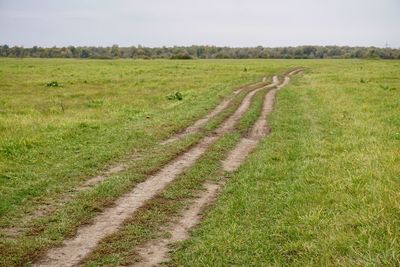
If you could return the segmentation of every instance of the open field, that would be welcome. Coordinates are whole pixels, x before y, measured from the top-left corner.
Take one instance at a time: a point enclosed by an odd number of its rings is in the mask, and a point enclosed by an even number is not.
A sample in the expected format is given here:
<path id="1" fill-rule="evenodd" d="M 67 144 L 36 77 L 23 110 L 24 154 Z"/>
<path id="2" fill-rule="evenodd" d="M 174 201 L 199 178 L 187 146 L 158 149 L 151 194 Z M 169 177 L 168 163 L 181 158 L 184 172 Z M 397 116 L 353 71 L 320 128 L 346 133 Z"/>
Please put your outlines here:
<path id="1" fill-rule="evenodd" d="M 400 66 L 398 62 L 341 62 L 341 64 L 327 64 L 311 70 L 280 93 L 276 109 L 270 119 L 273 131 L 257 150 L 229 181 L 216 204 L 199 229 L 194 232 L 192 239 L 182 245 L 174 255 L 174 264 L 189 266 L 206 266 L 247 265 L 250 261 L 253 266 L 270 265 L 338 265 L 342 266 L 389 265 L 394 266 L 400 263 L 400 141 Z"/>
<path id="2" fill-rule="evenodd" d="M 0 251 L 1 265 L 10 266 L 39 262 L 45 264 L 46 252 L 72 239 L 83 224 L 94 225 L 103 211 L 107 212 L 137 185 L 155 176 L 188 152 L 202 149 L 193 161 L 179 171 L 178 164 L 170 181 L 158 189 L 135 212 L 120 220 L 124 223 L 94 243 L 78 261 L 86 266 L 109 265 L 128 265 L 141 260 L 140 251 L 152 240 L 162 239 L 184 211 L 202 191 L 204 184 L 217 182 L 222 185 L 216 202 L 204 211 L 203 220 L 188 240 L 179 244 L 171 255 L 171 265 L 195 266 L 224 265 L 338 265 L 399 264 L 400 252 L 400 128 L 400 61 L 326 60 L 205 60 L 185 61 L 163 60 L 122 60 L 0 59 Z M 274 110 L 267 118 L 271 132 L 237 170 L 224 170 L 222 163 L 240 140 L 251 135 L 250 130 L 260 116 L 266 94 L 275 88 L 266 86 L 276 74 L 283 83 L 284 73 L 297 68 L 305 69 L 303 73 L 291 77 L 291 81 L 278 93 Z M 175 135 L 205 116 L 224 100 L 227 105 L 186 135 Z M 183 100 L 167 98 L 178 91 L 182 93 Z M 61 83 L 60 87 L 45 86 L 52 81 Z M 256 84 L 235 90 L 250 82 Z"/>

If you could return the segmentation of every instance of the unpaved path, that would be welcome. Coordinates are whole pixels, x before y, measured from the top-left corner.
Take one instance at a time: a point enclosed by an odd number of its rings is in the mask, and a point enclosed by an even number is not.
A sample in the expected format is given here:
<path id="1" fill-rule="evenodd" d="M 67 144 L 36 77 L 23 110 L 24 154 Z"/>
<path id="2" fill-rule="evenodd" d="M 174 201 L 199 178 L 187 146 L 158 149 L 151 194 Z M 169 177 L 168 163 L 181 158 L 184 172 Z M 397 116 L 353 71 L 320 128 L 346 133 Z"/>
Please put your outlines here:
<path id="1" fill-rule="evenodd" d="M 123 171 L 127 169 L 128 165 L 121 162 L 111 166 L 100 174 L 90 178 L 80 185 L 75 188 L 71 191 L 61 196 L 50 205 L 46 203 L 40 206 L 31 214 L 24 217 L 24 220 L 28 222 L 45 216 L 56 210 L 57 206 L 63 205 L 72 199 L 74 194 L 81 191 L 84 191 L 93 187 L 105 180 L 112 175 Z M 187 128 L 182 132 L 175 135 L 166 140 L 160 142 L 162 145 L 179 140 L 190 134 L 199 132 L 201 129 L 208 121 L 216 116 L 226 109 L 232 101 L 232 97 L 224 100 L 209 113 L 202 118 L 198 120 L 192 125 Z M 246 89 L 253 90 L 268 85 L 266 77 L 263 77 L 262 81 L 245 85 L 234 90 L 233 94 L 236 95 Z M 18 228 L 2 229 L 1 230 L 11 236 L 18 236 L 22 231 Z M 134 157 L 130 156 L 131 160 Z"/>
<path id="2" fill-rule="evenodd" d="M 212 118 L 216 116 L 228 107 L 232 100 L 233 99 L 226 99 L 221 102 L 215 109 L 204 117 L 198 120 L 191 126 L 187 128 L 182 132 L 177 134 L 166 140 L 161 142 L 162 145 L 170 143 L 174 141 L 179 140 L 190 134 L 194 133 L 199 132 L 202 127 Z"/>
<path id="3" fill-rule="evenodd" d="M 77 264 L 92 250 L 96 247 L 99 241 L 108 235 L 116 231 L 125 220 L 131 216 L 140 207 L 148 200 L 152 198 L 161 191 L 172 181 L 186 169 L 192 165 L 206 151 L 208 147 L 222 135 L 232 130 L 235 125 L 244 114 L 250 105 L 252 96 L 259 90 L 278 85 L 279 80 L 275 76 L 271 85 L 255 89 L 247 94 L 234 114 L 224 121 L 216 131 L 214 135 L 206 136 L 196 145 L 186 152 L 180 155 L 155 174 L 151 176 L 145 181 L 135 186 L 133 190 L 124 195 L 118 199 L 113 207 L 108 208 L 102 213 L 95 217 L 92 224 L 81 227 L 74 238 L 65 240 L 62 247 L 54 248 L 49 250 L 43 259 L 38 262 L 35 266 L 73 266 Z"/>
<path id="4" fill-rule="evenodd" d="M 229 105 L 232 102 L 233 98 L 229 98 L 229 99 L 224 100 L 218 105 L 209 113 L 204 117 L 198 120 L 192 125 L 188 127 L 183 131 L 182 132 L 175 135 L 166 140 L 161 142 L 161 144 L 166 144 L 174 141 L 179 140 L 190 134 L 199 132 L 201 129 L 208 121 L 216 116 L 226 109 Z M 241 87 L 234 91 L 234 95 L 238 94 L 245 89 L 253 90 L 256 89 L 261 88 L 267 85 L 266 81 L 266 77 L 264 77 L 262 82 L 260 82 L 248 85 Z"/>
<path id="5" fill-rule="evenodd" d="M 168 260 L 169 245 L 178 241 L 182 241 L 188 238 L 188 231 L 200 221 L 200 214 L 202 210 L 216 198 L 219 190 L 223 187 L 223 183 L 215 184 L 207 182 L 204 186 L 205 189 L 188 208 L 181 216 L 178 222 L 166 230 L 171 234 L 169 238 L 153 240 L 138 248 L 137 253 L 141 256 L 141 261 L 134 264 L 135 267 L 142 266 L 158 266 L 163 262 Z M 268 115 L 272 110 L 276 92 L 289 83 L 289 75 L 297 74 L 300 70 L 296 70 L 291 72 L 285 77 L 284 82 L 268 92 L 265 97 L 262 110 L 260 116 L 253 126 L 248 137 L 242 138 L 236 146 L 222 163 L 223 170 L 230 172 L 234 170 L 244 161 L 246 157 L 256 146 L 261 139 L 269 132 L 266 119 Z"/>
<path id="6" fill-rule="evenodd" d="M 244 160 L 247 156 L 257 145 L 261 138 L 265 136 L 269 131 L 266 119 L 268 115 L 272 110 L 275 98 L 276 92 L 283 87 L 287 85 L 290 79 L 287 75 L 284 79 L 283 83 L 268 92 L 265 97 L 261 113 L 259 117 L 253 126 L 248 137 L 242 138 L 233 150 L 229 154 L 227 158 L 222 162 L 222 166 L 225 171 L 232 171 L 236 169 Z M 291 72 L 289 75 L 292 75 L 297 72 Z"/>
<path id="7" fill-rule="evenodd" d="M 233 128 L 236 123 L 250 106 L 252 97 L 259 91 L 262 89 L 268 89 L 276 87 L 279 83 L 278 77 L 274 75 L 273 79 L 273 83 L 264 87 L 255 89 L 248 93 L 243 100 L 241 104 L 238 108 L 230 118 L 224 122 L 222 124 L 215 132 L 220 134 L 228 131 Z"/>
<path id="8" fill-rule="evenodd" d="M 220 184 L 207 183 L 204 187 L 205 189 L 195 200 L 188 209 L 184 211 L 181 218 L 174 226 L 169 232 L 171 236 L 167 239 L 158 240 L 158 241 L 150 243 L 143 247 L 138 249 L 138 254 L 142 256 L 142 261 L 135 264 L 132 266 L 138 267 L 153 266 L 161 263 L 168 260 L 167 255 L 169 251 L 168 245 L 175 242 L 184 240 L 188 238 L 188 230 L 197 224 L 198 221 L 200 221 L 200 213 L 203 209 L 206 204 L 212 202 L 217 194 L 217 191 L 221 188 Z"/>

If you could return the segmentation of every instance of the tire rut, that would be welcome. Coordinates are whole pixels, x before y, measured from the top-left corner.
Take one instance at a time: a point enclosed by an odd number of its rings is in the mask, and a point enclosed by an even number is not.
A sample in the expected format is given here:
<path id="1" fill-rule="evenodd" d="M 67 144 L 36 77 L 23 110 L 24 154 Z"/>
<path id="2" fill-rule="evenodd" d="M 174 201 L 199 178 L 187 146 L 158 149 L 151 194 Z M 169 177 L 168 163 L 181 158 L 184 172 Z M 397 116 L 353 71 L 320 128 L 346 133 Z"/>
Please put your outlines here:
<path id="1" fill-rule="evenodd" d="M 24 217 L 24 223 L 44 217 L 54 212 L 59 207 L 73 199 L 76 194 L 94 187 L 105 180 L 110 176 L 124 171 L 128 168 L 129 164 L 127 164 L 128 161 L 140 158 L 140 155 L 131 155 L 122 162 L 116 163 L 98 175 L 90 178 L 85 181 L 80 185 L 72 189 L 68 192 L 60 196 L 51 203 L 53 204 L 46 203 L 40 206 L 32 213 Z M 226 109 L 232 101 L 234 96 L 247 89 L 252 90 L 268 85 L 266 82 L 266 77 L 263 77 L 262 81 L 245 85 L 238 88 L 233 91 L 233 97 L 224 100 L 210 112 L 187 128 L 182 132 L 175 135 L 166 140 L 160 142 L 162 145 L 179 140 L 190 134 L 200 132 L 206 123 Z M 12 239 L 22 234 L 24 229 L 17 227 L 13 227 L 9 229 L 4 228 L 0 230 Z"/>
<path id="2" fill-rule="evenodd" d="M 162 145 L 170 143 L 174 141 L 179 140 L 185 137 L 190 134 L 199 132 L 206 124 L 209 120 L 215 117 L 227 108 L 232 101 L 233 99 L 231 96 L 231 98 L 224 100 L 212 110 L 212 111 L 202 118 L 198 120 L 192 125 L 188 127 L 180 133 L 176 134 L 168 139 L 164 141 L 161 142 Z M 261 88 L 269 84 L 265 83 L 266 77 L 264 77 L 262 82 L 260 82 L 244 86 L 237 89 L 233 92 L 234 95 L 238 95 L 241 92 L 246 89 L 253 90 L 259 88 Z"/>
<path id="3" fill-rule="evenodd" d="M 157 239 L 146 243 L 135 251 L 141 256 L 141 261 L 133 264 L 134 267 L 153 266 L 158 266 L 162 263 L 169 260 L 168 254 L 170 244 L 187 239 L 189 230 L 199 223 L 201 219 L 201 211 L 215 200 L 218 194 L 219 190 L 223 187 L 224 183 L 213 183 L 207 182 L 203 185 L 204 190 L 183 213 L 175 224 L 165 230 L 170 234 L 170 238 Z M 259 117 L 253 126 L 248 137 L 242 138 L 222 163 L 222 170 L 229 172 L 234 171 L 245 159 L 250 152 L 255 149 L 259 141 L 269 133 L 269 130 L 266 119 L 272 110 L 276 94 L 276 92 L 288 84 L 290 80 L 289 76 L 295 75 L 303 70 L 297 69 L 286 75 L 283 82 L 272 89 L 268 91 L 264 99 L 263 107 Z"/>
<path id="4" fill-rule="evenodd" d="M 121 226 L 126 219 L 133 215 L 135 211 L 147 201 L 163 190 L 172 181 L 186 169 L 195 163 L 200 156 L 205 153 L 209 146 L 224 134 L 233 130 L 235 125 L 247 110 L 255 93 L 260 90 L 270 88 L 277 86 L 279 82 L 277 77 L 274 77 L 272 84 L 254 89 L 247 94 L 236 111 L 223 122 L 213 134 L 205 137 L 197 144 L 187 151 L 178 156 L 159 171 L 143 182 L 138 184 L 129 192 L 118 199 L 113 207 L 107 208 L 95 218 L 93 220 L 92 224 L 83 226 L 79 228 L 75 237 L 65 240 L 62 246 L 50 249 L 44 257 L 33 266 L 73 266 L 77 264 L 92 250 L 97 246 L 101 239 L 114 232 Z"/>
<path id="5" fill-rule="evenodd" d="M 233 171 L 240 166 L 240 165 L 251 151 L 255 149 L 261 139 L 270 132 L 267 122 L 267 117 L 270 113 L 272 111 L 275 98 L 276 92 L 288 84 L 290 80 L 289 76 L 297 73 L 297 69 L 296 71 L 291 72 L 285 77 L 283 82 L 275 88 L 269 91 L 268 92 L 265 97 L 262 110 L 260 116 L 254 124 L 248 136 L 241 139 L 234 149 L 230 152 L 227 158 L 222 162 L 222 166 L 225 171 Z"/>
<path id="6" fill-rule="evenodd" d="M 221 184 L 208 183 L 204 185 L 205 190 L 198 196 L 188 209 L 184 211 L 180 219 L 169 232 L 170 236 L 168 239 L 162 239 L 155 242 L 148 243 L 147 245 L 137 250 L 138 254 L 142 256 L 142 261 L 134 264 L 133 267 L 141 267 L 156 266 L 161 263 L 168 260 L 167 255 L 169 251 L 169 244 L 184 240 L 188 238 L 188 230 L 193 227 L 199 222 L 201 218 L 200 214 L 201 212 L 207 204 L 213 202 L 219 190 L 222 186 Z"/>

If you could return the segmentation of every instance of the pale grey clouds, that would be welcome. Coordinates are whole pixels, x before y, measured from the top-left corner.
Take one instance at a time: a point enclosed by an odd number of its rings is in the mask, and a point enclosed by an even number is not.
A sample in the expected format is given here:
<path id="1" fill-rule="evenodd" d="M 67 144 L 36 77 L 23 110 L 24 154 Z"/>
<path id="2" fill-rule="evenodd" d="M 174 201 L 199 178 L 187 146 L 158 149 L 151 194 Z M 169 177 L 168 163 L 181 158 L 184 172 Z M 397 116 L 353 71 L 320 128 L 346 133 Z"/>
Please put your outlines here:
<path id="1" fill-rule="evenodd" d="M 201 44 L 225 46 L 292 46 L 308 44 L 321 45 L 384 46 L 387 41 L 391 47 L 400 47 L 400 0 L 394 0 L 305 0 L 301 1 L 289 0 L 211 0 L 195 1 L 173 0 L 108 0 L 0 0 L 0 44 L 32 46 L 99 45 L 103 46 L 115 44 L 125 46 L 141 44 L 147 46 L 163 46 Z"/>

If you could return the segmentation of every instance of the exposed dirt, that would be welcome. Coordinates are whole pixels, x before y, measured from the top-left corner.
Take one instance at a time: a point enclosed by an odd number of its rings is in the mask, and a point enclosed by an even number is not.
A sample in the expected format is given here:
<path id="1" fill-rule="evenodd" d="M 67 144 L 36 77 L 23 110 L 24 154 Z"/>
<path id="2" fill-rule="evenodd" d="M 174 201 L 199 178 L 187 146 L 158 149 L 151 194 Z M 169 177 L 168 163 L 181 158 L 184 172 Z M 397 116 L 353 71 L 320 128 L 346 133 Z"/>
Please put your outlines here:
<path id="1" fill-rule="evenodd" d="M 196 121 L 193 125 L 188 127 L 182 132 L 177 134 L 166 140 L 161 142 L 162 145 L 170 143 L 177 140 L 181 139 L 190 134 L 193 133 L 199 132 L 202 127 L 212 118 L 219 114 L 220 113 L 228 107 L 232 100 L 233 99 L 226 99 L 228 100 L 223 100 L 216 108 L 204 117 Z"/>
<path id="2" fill-rule="evenodd" d="M 276 94 L 277 91 L 288 84 L 290 80 L 289 76 L 295 74 L 299 72 L 299 70 L 296 70 L 289 73 L 288 76 L 285 76 L 284 81 L 266 94 L 264 101 L 263 106 L 261 113 L 259 117 L 251 129 L 250 134 L 246 137 L 241 139 L 234 149 L 230 152 L 227 158 L 222 162 L 222 166 L 225 171 L 233 171 L 238 168 L 247 156 L 257 145 L 260 140 L 266 135 L 270 132 L 266 119 L 272 110 Z"/>
<path id="3" fill-rule="evenodd" d="M 108 208 L 102 213 L 95 217 L 91 225 L 82 226 L 78 231 L 75 237 L 71 239 L 65 240 L 62 247 L 50 249 L 42 260 L 38 262 L 35 266 L 73 266 L 79 263 L 98 243 L 101 239 L 117 230 L 120 225 L 148 200 L 153 197 L 161 191 L 172 181 L 186 169 L 192 165 L 207 149 L 210 145 L 214 142 L 223 134 L 233 130 L 234 126 L 247 110 L 256 91 L 266 88 L 276 86 L 278 82 L 277 77 L 273 78 L 274 83 L 271 85 L 255 89 L 247 94 L 234 114 L 224 121 L 216 131 L 214 135 L 206 136 L 196 145 L 186 152 L 180 155 L 175 159 L 145 181 L 139 184 L 131 191 L 119 198 L 113 207 Z"/>
<path id="4" fill-rule="evenodd" d="M 7 227 L 9 228 L 2 228 L 0 232 L 0 239 L 9 240 L 11 240 L 15 238 L 21 234 L 24 229 L 12 227 Z"/>
<path id="5" fill-rule="evenodd" d="M 240 93 L 241 92 L 246 89 L 250 90 L 255 89 L 259 87 L 263 87 L 269 84 L 267 81 L 267 77 L 263 77 L 261 82 L 252 83 L 240 86 L 239 88 L 235 89 L 233 93 L 236 95 Z"/>
<path id="6" fill-rule="evenodd" d="M 89 179 L 83 184 L 75 188 L 71 191 L 64 194 L 57 199 L 50 203 L 44 203 L 39 206 L 34 212 L 25 215 L 23 219 L 23 223 L 24 225 L 32 221 L 32 220 L 40 218 L 48 215 L 54 212 L 58 207 L 63 205 L 72 199 L 77 192 L 83 191 L 88 189 L 103 181 L 111 175 L 126 170 L 126 165 L 122 163 L 118 163 L 110 167 L 100 175 L 93 177 Z M 6 233 L 11 231 L 13 233 L 17 233 L 12 235 L 12 236 L 16 237 L 24 232 L 24 229 L 19 227 L 13 227 L 8 229 L 2 229 L 1 231 Z"/>
<path id="7" fill-rule="evenodd" d="M 117 230 L 120 225 L 148 200 L 158 193 L 179 174 L 188 167 L 192 165 L 206 150 L 210 144 L 214 142 L 219 137 L 215 135 L 203 139 L 200 143 L 167 165 L 160 171 L 143 182 L 138 184 L 132 191 L 118 199 L 114 207 L 108 208 L 101 214 L 95 218 L 92 224 L 81 227 L 74 238 L 65 241 L 62 247 L 56 248 L 49 250 L 44 260 L 38 263 L 37 266 L 74 266 L 94 248 L 101 239 Z"/>
<path id="8" fill-rule="evenodd" d="M 263 89 L 269 89 L 274 87 L 278 85 L 279 83 L 277 76 L 273 76 L 273 83 L 269 85 L 259 88 L 253 90 L 246 95 L 241 104 L 231 117 L 229 117 L 233 119 L 229 119 L 222 123 L 220 127 L 216 130 L 216 133 L 223 133 L 228 131 L 233 128 L 236 123 L 243 115 L 249 107 L 250 106 L 252 97 L 259 91 Z"/>
<path id="9" fill-rule="evenodd" d="M 224 184 L 215 184 L 205 183 L 205 190 L 184 212 L 178 222 L 171 226 L 166 230 L 170 235 L 170 237 L 151 241 L 145 244 L 141 247 L 137 249 L 137 253 L 141 256 L 141 261 L 132 266 L 160 266 L 161 263 L 168 260 L 169 245 L 173 243 L 187 239 L 188 235 L 188 231 L 200 221 L 200 212 L 214 200 L 219 190 Z M 265 97 L 262 110 L 260 116 L 253 126 L 249 136 L 242 138 L 236 146 L 222 163 L 224 171 L 234 171 L 244 160 L 249 153 L 256 147 L 258 143 L 269 131 L 266 119 L 268 115 L 272 110 L 276 93 L 290 81 L 287 75 L 281 84 L 277 85 L 278 81 L 275 77 L 274 82 L 276 86 L 268 92 Z M 289 73 L 290 76 L 299 72 L 297 70 Z"/>
<path id="10" fill-rule="evenodd" d="M 92 187 L 106 179 L 109 176 L 113 174 L 118 173 L 125 170 L 127 166 L 124 164 L 119 163 L 119 164 L 114 165 L 105 172 L 104 174 L 100 175 L 97 176 L 87 180 L 84 184 L 75 189 L 77 191 L 82 191 L 91 187 Z"/>
<path id="11" fill-rule="evenodd" d="M 169 252 L 168 245 L 175 242 L 187 239 L 188 235 L 188 230 L 195 226 L 199 222 L 201 218 L 200 214 L 206 204 L 212 202 L 217 194 L 220 187 L 221 189 L 221 184 L 216 184 L 208 183 L 204 185 L 205 189 L 183 213 L 181 218 L 169 231 L 171 237 L 153 241 L 144 246 L 137 251 L 143 260 L 133 265 L 134 267 L 147 266 L 155 266 L 167 260 L 168 250 Z"/>
<path id="12" fill-rule="evenodd" d="M 161 142 L 161 144 L 165 144 L 181 139 L 190 134 L 195 133 L 200 131 L 201 129 L 208 121 L 216 116 L 226 109 L 232 101 L 232 98 L 224 100 L 209 113 L 204 117 L 198 120 L 192 125 L 187 128 L 182 132 L 177 134 L 166 140 Z M 236 95 L 243 91 L 245 89 L 253 90 L 259 88 L 261 88 L 267 85 L 265 82 L 266 81 L 266 77 L 264 77 L 262 82 L 260 82 L 244 86 L 237 89 L 233 92 L 235 96 Z"/>

